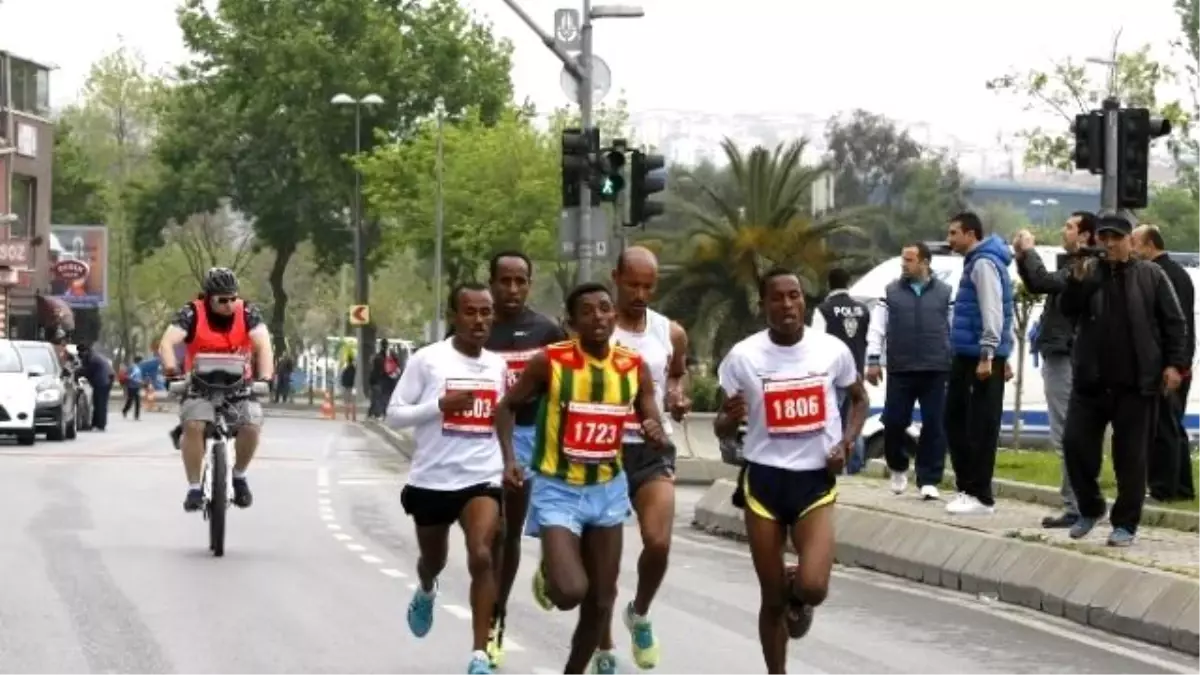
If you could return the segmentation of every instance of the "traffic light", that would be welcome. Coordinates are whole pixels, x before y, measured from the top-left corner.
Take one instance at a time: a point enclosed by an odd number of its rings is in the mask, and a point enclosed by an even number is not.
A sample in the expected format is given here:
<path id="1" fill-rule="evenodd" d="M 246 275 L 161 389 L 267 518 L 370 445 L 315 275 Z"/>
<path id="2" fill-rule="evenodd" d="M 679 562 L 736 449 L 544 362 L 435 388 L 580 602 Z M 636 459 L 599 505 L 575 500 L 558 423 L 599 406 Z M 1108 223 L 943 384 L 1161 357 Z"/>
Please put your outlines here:
<path id="1" fill-rule="evenodd" d="M 604 155 L 601 165 L 601 179 L 599 189 L 599 201 L 610 202 L 617 202 L 620 194 L 625 186 L 624 170 L 625 164 L 626 141 L 622 139 L 614 139 L 611 146 Z"/>
<path id="2" fill-rule="evenodd" d="M 1148 191 L 1149 145 L 1152 140 L 1169 134 L 1171 130 L 1170 121 L 1158 118 L 1152 118 L 1148 109 L 1142 108 L 1121 109 L 1119 113 L 1118 174 L 1118 208 L 1135 209 L 1145 208 L 1148 203 Z"/>
<path id="3" fill-rule="evenodd" d="M 1089 113 L 1076 115 L 1072 128 L 1075 137 L 1074 158 L 1075 168 L 1082 170 L 1086 170 L 1095 175 L 1102 174 L 1104 170 L 1104 159 L 1105 119 L 1102 111 L 1094 110 Z"/>
<path id="4" fill-rule="evenodd" d="M 634 150 L 632 154 L 630 177 L 631 182 L 630 193 L 630 226 L 644 225 L 651 219 L 664 213 L 666 208 L 661 202 L 649 201 L 649 197 L 665 189 L 666 179 L 661 174 L 649 175 L 666 167 L 664 156 Z"/>
<path id="5" fill-rule="evenodd" d="M 585 131 L 575 128 L 563 129 L 561 140 L 562 144 L 562 159 L 561 163 L 562 183 L 562 208 L 574 208 L 580 205 L 579 185 L 583 181 L 590 181 L 592 176 L 593 162 L 599 150 L 599 131 L 596 127 Z"/>

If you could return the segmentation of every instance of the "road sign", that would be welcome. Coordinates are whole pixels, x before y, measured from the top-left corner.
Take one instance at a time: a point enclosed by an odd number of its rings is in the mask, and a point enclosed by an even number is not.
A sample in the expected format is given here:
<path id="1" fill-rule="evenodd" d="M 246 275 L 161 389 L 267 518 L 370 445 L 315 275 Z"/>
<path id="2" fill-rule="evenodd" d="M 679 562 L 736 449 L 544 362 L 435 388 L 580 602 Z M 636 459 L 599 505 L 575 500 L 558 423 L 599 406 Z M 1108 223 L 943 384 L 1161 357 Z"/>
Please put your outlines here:
<path id="1" fill-rule="evenodd" d="M 354 305 L 350 307 L 349 318 L 350 324 L 354 326 L 363 326 L 370 323 L 370 313 L 368 305 Z"/>
<path id="2" fill-rule="evenodd" d="M 592 55 L 592 82 L 593 96 L 592 101 L 593 105 L 601 102 L 610 91 L 612 82 L 610 67 L 600 56 Z M 577 103 L 579 94 L 579 84 L 575 77 L 564 66 L 560 72 L 560 87 L 570 102 Z M 576 64 L 582 69 L 583 65 L 582 54 L 576 58 Z"/>
<path id="3" fill-rule="evenodd" d="M 555 9 L 554 20 L 554 38 L 557 45 L 566 52 L 577 52 L 582 50 L 581 35 L 581 18 L 578 9 L 566 8 Z"/>
<path id="4" fill-rule="evenodd" d="M 15 268 L 28 268 L 30 261 L 30 244 L 29 240 L 21 239 L 0 239 L 0 266 L 5 266 Z"/>
<path id="5" fill-rule="evenodd" d="M 567 260 L 575 260 L 578 239 L 580 210 L 576 208 L 562 210 L 559 226 L 559 249 L 560 259 Z M 591 212 L 591 229 L 593 237 L 592 256 L 597 257 L 606 257 L 608 252 L 608 243 L 611 236 L 611 227 L 608 209 L 600 206 L 593 206 Z"/>

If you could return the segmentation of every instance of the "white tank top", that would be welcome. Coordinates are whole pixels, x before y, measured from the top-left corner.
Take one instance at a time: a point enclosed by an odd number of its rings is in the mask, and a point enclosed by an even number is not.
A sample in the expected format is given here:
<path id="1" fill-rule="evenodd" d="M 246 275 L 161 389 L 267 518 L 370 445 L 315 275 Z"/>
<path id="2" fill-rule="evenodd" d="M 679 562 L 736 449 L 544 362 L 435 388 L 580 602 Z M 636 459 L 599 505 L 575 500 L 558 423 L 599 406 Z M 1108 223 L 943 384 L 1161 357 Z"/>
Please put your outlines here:
<path id="1" fill-rule="evenodd" d="M 672 430 L 669 417 L 665 408 L 666 383 L 673 352 L 671 337 L 671 321 L 660 313 L 646 309 L 646 324 L 643 332 L 633 332 L 616 326 L 612 338 L 613 343 L 636 351 L 642 358 L 650 372 L 654 386 L 654 395 L 663 413 L 663 424 L 665 432 L 670 434 Z M 626 426 L 625 443 L 644 443 L 639 427 L 634 423 Z"/>

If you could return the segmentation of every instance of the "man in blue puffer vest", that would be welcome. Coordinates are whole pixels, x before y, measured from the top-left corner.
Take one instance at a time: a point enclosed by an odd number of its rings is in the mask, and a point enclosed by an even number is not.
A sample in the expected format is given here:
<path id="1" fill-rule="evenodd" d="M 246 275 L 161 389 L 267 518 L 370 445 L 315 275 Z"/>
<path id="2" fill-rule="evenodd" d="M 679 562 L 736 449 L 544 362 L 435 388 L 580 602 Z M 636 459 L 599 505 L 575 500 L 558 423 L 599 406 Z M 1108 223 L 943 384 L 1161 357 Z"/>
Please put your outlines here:
<path id="1" fill-rule="evenodd" d="M 1012 255 L 1007 243 L 995 234 L 985 239 L 981 219 L 971 211 L 953 216 L 948 227 L 948 244 L 954 252 L 964 256 L 963 270 L 955 300 L 951 332 L 953 359 L 947 392 L 945 415 L 946 436 L 959 494 L 946 507 L 949 513 L 958 515 L 991 514 L 994 510 L 992 484 L 1005 389 L 1005 365 L 1014 345 L 1014 294 L 1008 268 Z"/>

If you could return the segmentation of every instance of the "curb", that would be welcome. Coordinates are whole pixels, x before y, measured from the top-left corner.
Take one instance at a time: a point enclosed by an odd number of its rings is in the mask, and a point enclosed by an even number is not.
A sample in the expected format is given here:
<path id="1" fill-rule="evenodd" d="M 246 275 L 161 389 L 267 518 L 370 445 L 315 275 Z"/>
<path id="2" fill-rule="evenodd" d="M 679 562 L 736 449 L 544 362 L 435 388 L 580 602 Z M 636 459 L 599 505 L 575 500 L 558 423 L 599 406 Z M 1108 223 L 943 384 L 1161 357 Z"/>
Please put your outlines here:
<path id="1" fill-rule="evenodd" d="M 1058 488 L 1002 479 L 992 479 L 994 497 L 1043 505 L 1052 508 L 1061 508 L 1063 504 Z M 1165 528 L 1187 532 L 1200 532 L 1200 513 L 1160 507 L 1148 504 L 1143 507 L 1141 526 Z M 869 461 L 862 473 L 875 478 L 886 478 L 890 476 L 885 460 L 874 459 Z M 955 475 L 951 469 L 945 469 L 942 485 L 953 490 L 955 483 Z"/>
<path id="2" fill-rule="evenodd" d="M 399 432 L 397 432 L 374 420 L 357 421 L 358 426 L 362 427 L 371 431 L 383 440 L 400 454 L 407 459 L 411 459 L 413 450 L 411 438 Z"/>
<path id="3" fill-rule="evenodd" d="M 841 565 L 854 566 L 953 590 L 987 596 L 1118 634 L 1195 655 L 1200 654 L 1200 583 L 1182 576 L 1080 553 L 840 504 L 835 511 L 837 535 L 836 561 Z M 730 503 L 735 484 L 724 479 L 713 484 L 696 506 L 692 527 L 714 534 L 744 540 L 743 514 Z"/>

